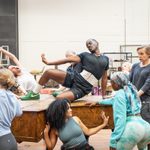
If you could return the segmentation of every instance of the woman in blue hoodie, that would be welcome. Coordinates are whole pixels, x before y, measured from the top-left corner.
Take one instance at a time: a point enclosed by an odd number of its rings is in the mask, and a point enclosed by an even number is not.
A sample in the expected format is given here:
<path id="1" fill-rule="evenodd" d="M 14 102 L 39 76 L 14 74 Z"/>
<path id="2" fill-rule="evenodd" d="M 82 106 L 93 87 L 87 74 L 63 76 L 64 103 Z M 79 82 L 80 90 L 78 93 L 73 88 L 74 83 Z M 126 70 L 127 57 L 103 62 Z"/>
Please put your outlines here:
<path id="1" fill-rule="evenodd" d="M 112 87 L 116 92 L 114 97 L 107 99 L 98 101 L 97 103 L 93 103 L 90 105 L 101 104 L 108 105 L 112 105 L 113 109 L 114 129 L 114 130 L 111 135 L 110 142 L 110 150 L 131 150 L 137 145 L 138 149 L 141 150 L 147 150 L 147 144 L 150 143 L 150 127 L 149 123 L 142 119 L 140 115 L 141 106 L 141 102 L 138 95 L 137 96 L 137 91 L 135 87 L 129 82 L 128 75 L 122 72 L 115 72 L 111 77 L 111 81 Z"/>

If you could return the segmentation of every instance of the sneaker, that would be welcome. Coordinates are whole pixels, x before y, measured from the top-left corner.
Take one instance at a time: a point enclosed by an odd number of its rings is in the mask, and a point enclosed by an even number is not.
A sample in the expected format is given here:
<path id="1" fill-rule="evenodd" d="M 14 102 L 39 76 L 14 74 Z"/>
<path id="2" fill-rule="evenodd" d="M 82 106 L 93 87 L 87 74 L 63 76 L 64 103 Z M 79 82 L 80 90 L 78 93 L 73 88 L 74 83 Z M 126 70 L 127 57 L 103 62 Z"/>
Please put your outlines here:
<path id="1" fill-rule="evenodd" d="M 38 93 L 34 93 L 33 91 L 29 91 L 31 92 L 28 92 L 25 96 L 21 97 L 21 100 L 36 100 L 40 99 L 40 94 Z"/>

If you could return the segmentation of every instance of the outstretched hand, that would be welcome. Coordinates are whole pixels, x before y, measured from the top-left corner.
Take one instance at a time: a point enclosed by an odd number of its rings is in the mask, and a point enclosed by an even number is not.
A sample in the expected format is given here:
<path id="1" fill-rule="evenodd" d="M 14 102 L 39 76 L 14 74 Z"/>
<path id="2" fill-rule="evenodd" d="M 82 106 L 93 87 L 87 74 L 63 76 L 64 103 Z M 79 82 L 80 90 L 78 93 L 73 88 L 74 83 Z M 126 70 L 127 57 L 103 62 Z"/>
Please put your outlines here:
<path id="1" fill-rule="evenodd" d="M 85 105 L 89 105 L 89 107 L 95 106 L 97 103 L 98 102 L 86 102 Z"/>
<path id="2" fill-rule="evenodd" d="M 46 58 L 45 59 L 45 54 L 43 52 L 41 55 L 42 61 L 43 63 L 48 64 L 48 62 Z"/>

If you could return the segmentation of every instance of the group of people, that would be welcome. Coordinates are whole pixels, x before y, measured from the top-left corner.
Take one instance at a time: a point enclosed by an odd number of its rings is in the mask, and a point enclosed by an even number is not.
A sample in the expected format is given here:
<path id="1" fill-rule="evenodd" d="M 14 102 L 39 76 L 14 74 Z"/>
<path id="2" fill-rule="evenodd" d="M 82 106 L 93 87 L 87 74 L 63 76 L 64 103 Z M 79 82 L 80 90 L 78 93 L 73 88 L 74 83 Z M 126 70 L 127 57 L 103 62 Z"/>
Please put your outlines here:
<path id="1" fill-rule="evenodd" d="M 42 55 L 42 61 L 47 65 L 58 65 L 68 63 L 72 63 L 79 64 L 80 62 L 82 72 L 78 71 L 78 69 L 74 69 L 70 72 L 71 71 L 64 71 L 56 69 L 49 69 L 44 72 L 37 85 L 34 89 L 25 96 L 20 99 L 26 100 L 31 99 L 35 97 L 39 97 L 39 92 L 42 87 L 51 79 L 68 88 L 69 89 L 65 91 L 57 96 L 57 100 L 58 99 L 66 98 L 72 102 L 75 100 L 80 98 L 88 94 L 92 91 L 93 83 L 96 79 L 97 80 L 101 79 L 102 95 L 104 96 L 106 91 L 107 77 L 107 71 L 109 68 L 109 61 L 108 57 L 101 54 L 99 48 L 99 43 L 94 39 L 90 39 L 86 41 L 86 45 L 90 53 L 89 52 L 85 52 L 81 53 L 78 55 L 71 55 L 60 60 L 52 61 L 48 61 L 45 57 L 45 55 Z"/>
<path id="2" fill-rule="evenodd" d="M 44 72 L 37 84 L 32 87 L 31 91 L 21 98 L 23 100 L 36 99 L 40 99 L 39 91 L 50 79 L 54 80 L 68 89 L 56 96 L 56 101 L 53 101 L 49 106 L 46 113 L 47 123 L 44 133 L 45 142 L 48 150 L 52 150 L 55 146 L 58 138 L 62 141 L 63 144 L 61 148 L 63 150 L 92 150 L 95 148 L 91 147 L 85 137 L 95 134 L 108 124 L 109 118 L 103 111 L 102 115 L 103 123 L 95 128 L 88 129 L 77 116 L 72 116 L 72 111 L 69 103 L 84 96 L 92 91 L 93 83 L 96 80 L 101 80 L 102 95 L 103 99 L 95 103 L 87 103 L 91 107 L 98 104 L 105 105 L 112 105 L 113 109 L 114 129 L 110 138 L 110 150 L 132 150 L 136 144 L 139 150 L 150 150 L 150 127 L 150 46 L 139 47 L 137 51 L 140 62 L 133 65 L 131 69 L 130 73 L 123 72 L 116 72 L 112 74 L 110 79 L 111 81 L 112 88 L 116 91 L 114 96 L 110 98 L 106 98 L 107 72 L 109 68 L 109 58 L 100 53 L 99 44 L 95 39 L 90 39 L 86 41 L 86 45 L 90 53 L 86 52 L 81 53 L 78 55 L 71 55 L 63 59 L 55 61 L 48 61 L 43 53 L 41 56 L 43 62 L 48 65 L 58 65 L 68 63 L 72 63 L 78 66 L 78 69 L 72 69 L 72 67 L 65 72 L 57 69 L 49 69 Z M 8 116 L 10 124 L 6 125 L 9 131 L 3 132 L 5 128 L 0 126 L 0 145 L 5 146 L 1 139 L 5 140 L 8 136 L 12 135 L 10 131 L 10 126 L 12 118 L 16 115 L 20 115 L 21 111 L 18 103 L 15 97 L 11 97 L 7 94 L 13 94 L 8 92 L 9 86 L 5 83 L 8 79 L 14 82 L 14 78 L 8 69 L 9 69 L 13 72 L 15 77 L 18 78 L 24 73 L 20 71 L 20 74 L 16 74 L 13 67 L 17 67 L 21 70 L 21 67 L 18 60 L 13 62 L 15 62 L 17 66 L 12 66 L 7 69 L 0 69 L 0 92 L 5 93 L 4 101 L 8 103 L 14 103 L 14 106 L 9 104 L 0 110 L 7 109 L 8 106 L 16 108 L 14 109 L 10 109 L 11 113 L 15 111 L 10 117 L 2 112 L 0 113 L 0 117 L 5 121 Z M 5 70 L 7 74 L 7 79 L 6 77 L 1 71 Z M 10 57 L 9 53 L 5 53 Z M 68 128 L 70 132 L 68 134 Z"/>

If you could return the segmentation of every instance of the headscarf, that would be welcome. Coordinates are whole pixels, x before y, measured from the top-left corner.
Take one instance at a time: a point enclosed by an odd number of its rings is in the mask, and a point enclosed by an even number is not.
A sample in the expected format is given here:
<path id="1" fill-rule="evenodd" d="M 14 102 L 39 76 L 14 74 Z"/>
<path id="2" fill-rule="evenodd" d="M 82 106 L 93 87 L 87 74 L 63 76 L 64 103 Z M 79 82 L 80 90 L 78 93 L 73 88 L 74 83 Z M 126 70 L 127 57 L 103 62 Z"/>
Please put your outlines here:
<path id="1" fill-rule="evenodd" d="M 123 72 L 114 72 L 111 76 L 111 80 L 115 82 L 117 84 L 122 88 L 125 86 L 127 86 L 129 82 L 129 76 Z"/>
<path id="2" fill-rule="evenodd" d="M 140 106 L 140 99 L 137 93 L 137 90 L 135 86 L 129 81 L 129 77 L 126 73 L 122 72 L 116 72 L 111 75 L 111 80 L 113 81 L 123 89 L 125 93 L 125 95 L 131 106 L 133 110 L 135 108 L 133 107 L 132 107 L 134 104 L 135 100 L 136 98 L 136 100 L 139 104 Z M 135 96 L 130 95 L 132 94 Z M 130 91 L 132 92 L 129 92 Z"/>

